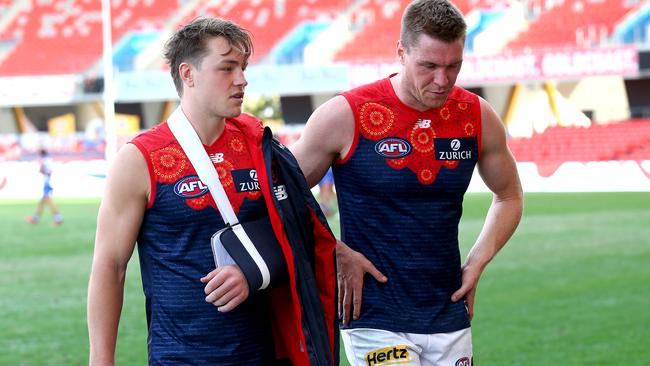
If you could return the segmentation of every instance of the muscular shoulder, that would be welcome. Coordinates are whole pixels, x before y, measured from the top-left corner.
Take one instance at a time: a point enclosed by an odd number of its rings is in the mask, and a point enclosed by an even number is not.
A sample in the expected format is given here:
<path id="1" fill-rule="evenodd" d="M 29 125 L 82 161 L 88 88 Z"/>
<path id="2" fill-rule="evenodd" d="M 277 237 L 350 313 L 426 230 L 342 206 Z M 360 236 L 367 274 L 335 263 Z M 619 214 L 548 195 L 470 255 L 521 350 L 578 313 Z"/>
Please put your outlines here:
<path id="1" fill-rule="evenodd" d="M 309 119 L 299 139 L 291 146 L 291 150 L 295 156 L 310 186 L 314 185 L 320 180 L 334 160 L 345 156 L 353 141 L 355 128 L 354 116 L 350 106 L 344 97 L 339 95 L 329 100 L 315 110 Z"/>
<path id="2" fill-rule="evenodd" d="M 354 135 L 354 115 L 348 102 L 343 96 L 338 95 L 328 101 L 316 109 L 308 121 L 306 126 L 305 133 L 310 134 L 313 139 L 311 143 L 317 143 L 318 141 L 326 147 L 329 152 L 336 155 L 343 156 L 346 150 L 352 142 Z"/>
<path id="3" fill-rule="evenodd" d="M 343 95 L 337 95 L 317 108 L 309 119 L 307 124 L 317 124 L 321 125 L 338 124 L 342 121 L 353 122 L 353 114 L 349 103 Z"/>
<path id="4" fill-rule="evenodd" d="M 146 200 L 148 196 L 150 187 L 148 166 L 142 153 L 135 145 L 130 143 L 121 147 L 111 164 L 107 178 L 107 194 L 114 198 L 133 199 L 133 198 Z"/>
<path id="5" fill-rule="evenodd" d="M 495 150 L 503 150 L 506 146 L 506 132 L 505 127 L 501 119 L 493 108 L 485 99 L 478 97 L 480 104 L 482 127 L 482 154 Z"/>
<path id="6" fill-rule="evenodd" d="M 169 128 L 166 123 L 162 123 L 149 129 L 141 133 L 132 140 L 131 142 L 143 150 L 151 151 L 156 149 L 162 146 L 166 146 L 175 140 Z"/>

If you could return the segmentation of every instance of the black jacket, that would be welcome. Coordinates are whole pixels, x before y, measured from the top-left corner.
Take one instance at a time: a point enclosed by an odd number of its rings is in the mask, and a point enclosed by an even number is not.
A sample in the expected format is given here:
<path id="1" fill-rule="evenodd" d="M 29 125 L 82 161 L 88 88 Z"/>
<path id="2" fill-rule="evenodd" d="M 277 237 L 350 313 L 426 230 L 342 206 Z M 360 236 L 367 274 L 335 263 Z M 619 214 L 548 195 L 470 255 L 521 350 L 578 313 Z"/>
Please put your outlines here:
<path id="1" fill-rule="evenodd" d="M 285 256 L 289 273 L 289 284 L 270 290 L 270 300 L 272 308 L 276 350 L 276 357 L 280 364 L 287 363 L 298 366 L 307 365 L 339 365 L 339 338 L 337 312 L 337 295 L 335 247 L 336 241 L 318 204 L 313 195 L 295 158 L 288 149 L 273 137 L 270 129 L 262 129 L 261 123 L 255 118 L 245 114 L 233 120 L 245 134 L 268 210 L 271 223 Z"/>

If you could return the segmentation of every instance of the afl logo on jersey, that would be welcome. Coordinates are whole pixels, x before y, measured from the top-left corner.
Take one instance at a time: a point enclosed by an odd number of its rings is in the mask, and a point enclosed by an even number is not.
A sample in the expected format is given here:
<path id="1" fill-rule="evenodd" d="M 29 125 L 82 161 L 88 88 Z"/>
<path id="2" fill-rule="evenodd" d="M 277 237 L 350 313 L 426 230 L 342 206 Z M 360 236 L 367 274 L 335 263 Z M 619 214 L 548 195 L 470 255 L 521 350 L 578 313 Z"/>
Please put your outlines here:
<path id="1" fill-rule="evenodd" d="M 375 148 L 376 153 L 387 158 L 399 158 L 403 157 L 407 155 L 411 152 L 411 146 L 407 140 L 401 138 L 393 137 L 389 137 L 381 140 L 376 143 Z"/>
<path id="2" fill-rule="evenodd" d="M 175 194 L 181 197 L 186 198 L 192 198 L 200 196 L 208 192 L 208 187 L 200 181 L 199 176 L 190 176 L 184 178 L 177 182 L 174 186 L 174 190 Z"/>

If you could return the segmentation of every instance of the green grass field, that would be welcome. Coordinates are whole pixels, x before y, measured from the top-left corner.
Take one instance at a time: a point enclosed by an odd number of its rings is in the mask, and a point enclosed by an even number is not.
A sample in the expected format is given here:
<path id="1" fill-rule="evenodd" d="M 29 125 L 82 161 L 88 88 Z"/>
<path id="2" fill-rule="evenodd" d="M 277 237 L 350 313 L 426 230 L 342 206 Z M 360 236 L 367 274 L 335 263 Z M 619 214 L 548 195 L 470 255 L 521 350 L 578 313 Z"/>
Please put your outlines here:
<path id="1" fill-rule="evenodd" d="M 479 288 L 473 325 L 475 361 L 477 365 L 564 365 L 650 365 L 650 223 L 650 193 L 599 193 L 567 194 L 527 194 L 524 217 L 517 233 L 484 273 Z M 36 202 L 0 202 L 0 365 L 87 365 L 87 335 L 85 315 L 86 286 L 91 262 L 97 201 L 58 200 L 66 221 L 62 227 L 51 227 L 47 214 L 39 226 L 26 225 L 23 218 L 32 213 Z M 118 342 L 117 365 L 146 365 L 146 329 L 143 298 L 137 260 L 132 260 L 127 279 L 125 301 Z M 466 200 L 461 230 L 462 251 L 464 255 L 479 231 L 490 197 L 482 194 L 469 194 Z"/>

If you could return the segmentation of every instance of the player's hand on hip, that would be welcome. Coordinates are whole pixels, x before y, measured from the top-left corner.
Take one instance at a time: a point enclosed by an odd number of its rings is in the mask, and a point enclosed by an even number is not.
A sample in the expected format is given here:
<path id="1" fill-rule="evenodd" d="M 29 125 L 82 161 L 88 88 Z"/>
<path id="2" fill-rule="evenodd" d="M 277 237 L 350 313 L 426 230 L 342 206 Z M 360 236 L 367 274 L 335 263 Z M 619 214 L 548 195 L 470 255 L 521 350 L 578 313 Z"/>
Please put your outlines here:
<path id="1" fill-rule="evenodd" d="M 362 303 L 363 283 L 365 274 L 367 273 L 373 276 L 379 282 L 386 282 L 387 278 L 364 256 L 360 253 L 349 248 L 345 243 L 337 240 L 336 255 L 337 259 L 338 293 L 338 307 L 339 317 L 343 316 L 343 323 L 347 325 L 350 321 L 350 313 L 355 321 L 359 317 Z"/>
<path id="2" fill-rule="evenodd" d="M 473 266 L 466 264 L 461 267 L 462 275 L 462 285 L 457 291 L 452 294 L 451 301 L 456 302 L 465 298 L 465 301 L 470 321 L 473 317 L 474 313 L 474 303 L 477 286 L 482 270 L 479 266 Z"/>
<path id="3" fill-rule="evenodd" d="M 205 301 L 214 304 L 220 312 L 227 312 L 232 310 L 244 301 L 249 296 L 249 289 L 245 278 L 239 267 L 235 265 L 228 265 L 217 268 L 201 279 L 201 282 L 206 284 L 204 291 L 206 295 Z"/>

